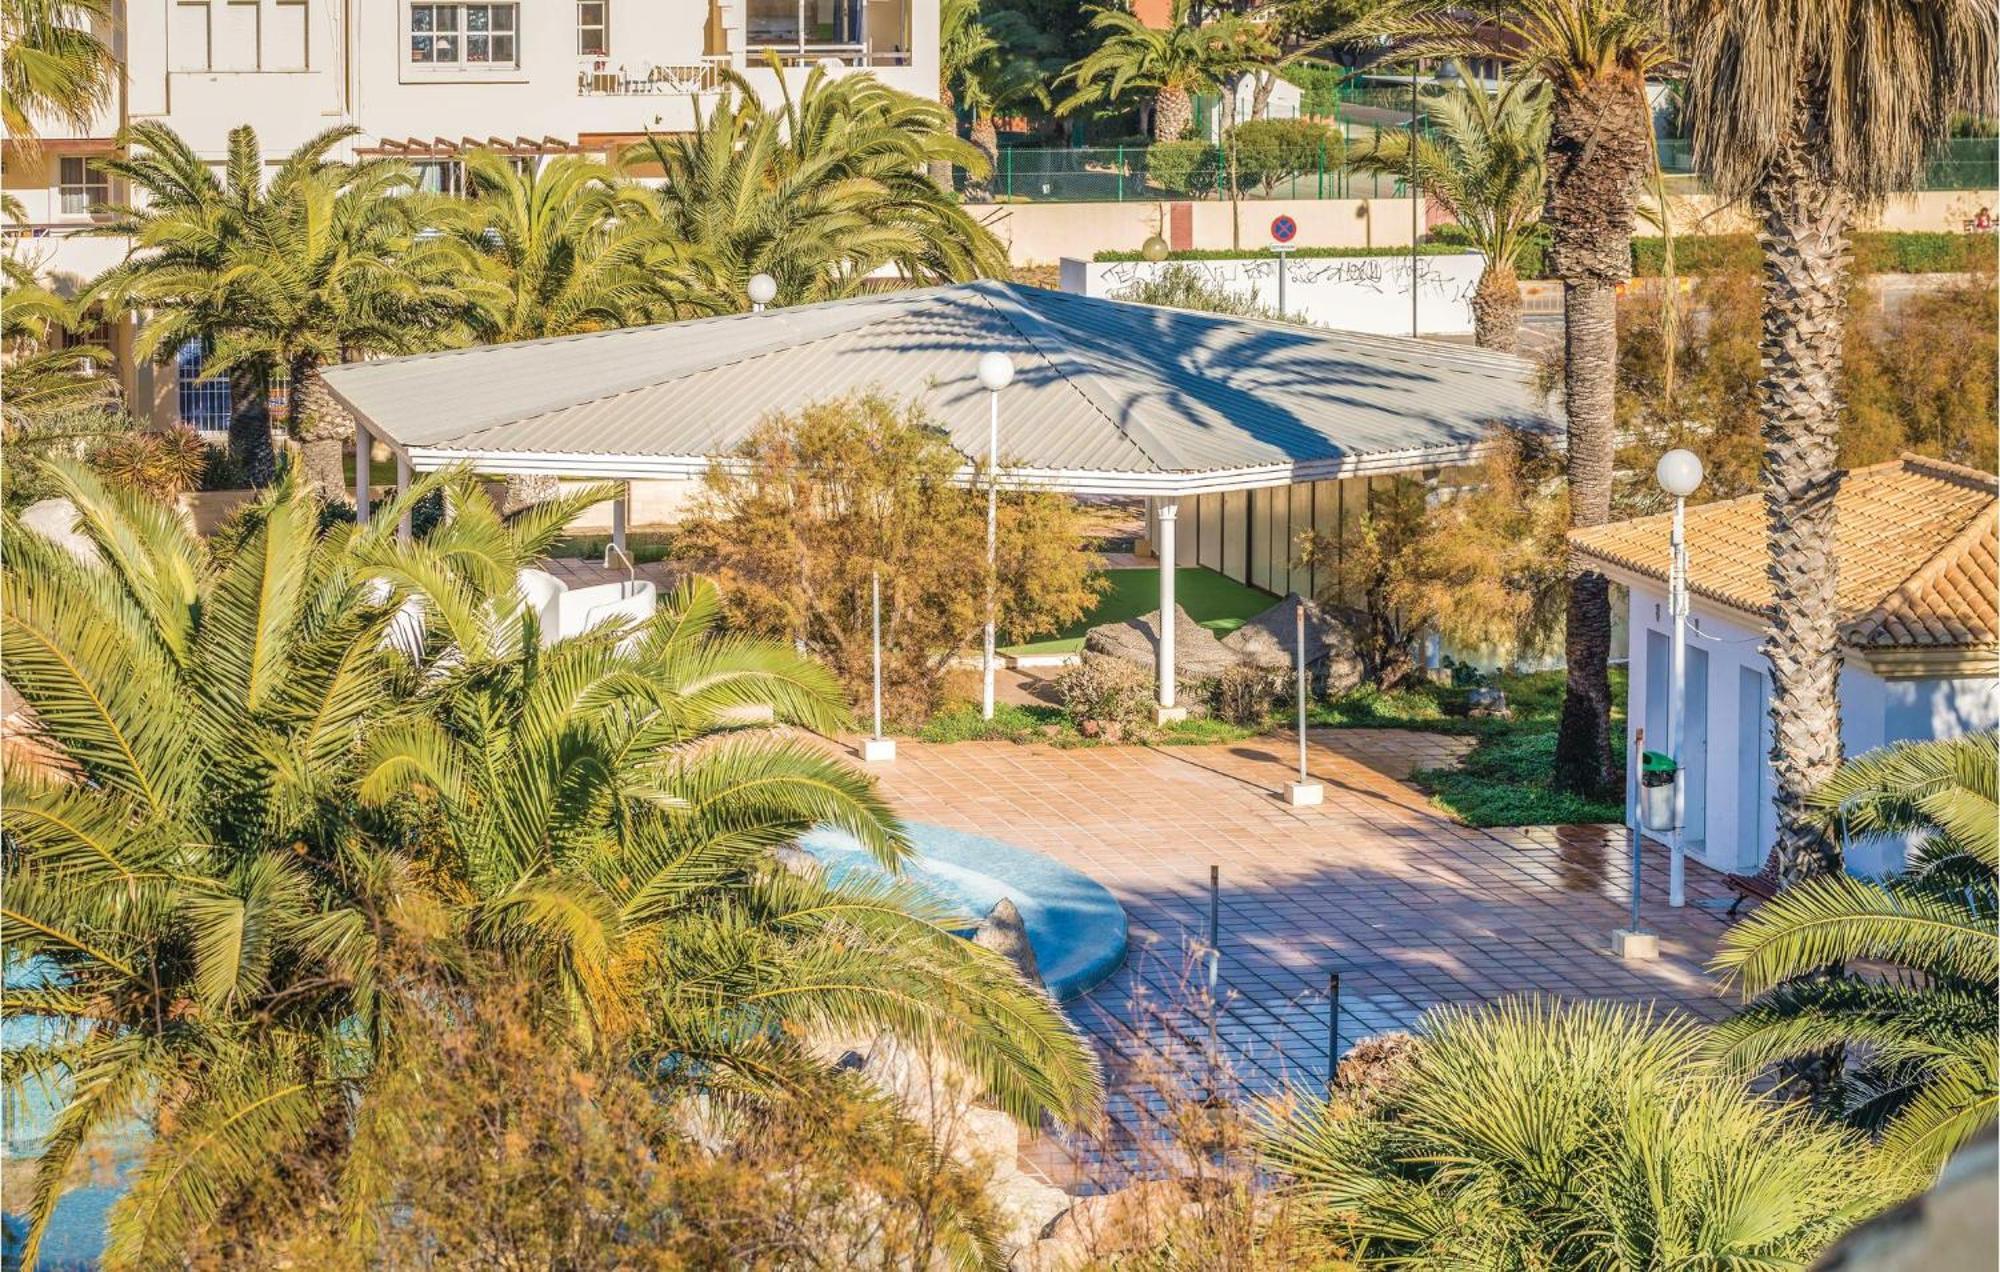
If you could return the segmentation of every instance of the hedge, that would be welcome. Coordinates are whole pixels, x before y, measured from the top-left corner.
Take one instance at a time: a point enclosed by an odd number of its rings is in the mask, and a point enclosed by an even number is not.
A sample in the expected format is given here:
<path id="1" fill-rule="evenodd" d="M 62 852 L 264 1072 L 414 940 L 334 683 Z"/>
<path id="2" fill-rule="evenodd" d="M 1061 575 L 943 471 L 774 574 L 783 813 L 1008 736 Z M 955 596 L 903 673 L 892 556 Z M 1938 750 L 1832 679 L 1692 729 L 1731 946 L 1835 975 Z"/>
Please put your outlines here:
<path id="1" fill-rule="evenodd" d="M 1295 259 L 1358 257 L 1409 256 L 1409 247 L 1299 247 L 1290 254 Z M 1267 255 L 1264 245 L 1253 245 L 1240 249 L 1190 249 L 1170 252 L 1165 259 L 1171 261 L 1247 259 Z M 1144 257 L 1139 251 L 1101 250 L 1093 255 L 1092 260 L 1100 263 L 1142 261 Z M 1469 250 L 1463 246 L 1428 243 L 1418 246 L 1418 255 L 1457 255 Z"/>
<path id="2" fill-rule="evenodd" d="M 1859 232 L 1852 235 L 1855 273 L 1952 273 L 1995 269 L 1997 239 L 1991 234 L 1895 231 L 1891 232 Z M 1682 276 L 1724 272 L 1755 272 L 1761 268 L 1761 255 L 1754 236 L 1747 234 L 1711 236 L 1681 236 L 1674 239 L 1675 271 Z M 1634 238 L 1633 243 L 1634 273 L 1640 276 L 1661 275 L 1666 242 L 1658 237 Z"/>

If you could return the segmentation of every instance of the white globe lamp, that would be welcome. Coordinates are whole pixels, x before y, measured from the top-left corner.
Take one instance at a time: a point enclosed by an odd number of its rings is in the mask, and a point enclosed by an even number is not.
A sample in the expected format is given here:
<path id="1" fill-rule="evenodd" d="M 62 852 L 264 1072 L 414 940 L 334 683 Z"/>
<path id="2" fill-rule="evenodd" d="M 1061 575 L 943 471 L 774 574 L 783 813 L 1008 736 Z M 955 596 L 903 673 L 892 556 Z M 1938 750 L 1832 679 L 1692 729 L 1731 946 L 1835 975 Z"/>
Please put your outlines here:
<path id="1" fill-rule="evenodd" d="M 1009 385 L 1015 376 L 1015 366 L 1011 357 L 1004 352 L 994 351 L 982 354 L 977 365 L 977 376 L 981 384 L 990 392 L 997 393 Z"/>
<path id="2" fill-rule="evenodd" d="M 1167 240 L 1156 234 L 1147 238 L 1141 246 L 1141 256 L 1146 262 L 1156 263 L 1166 260 L 1171 253 Z"/>
<path id="3" fill-rule="evenodd" d="M 1703 463 L 1693 451 L 1677 448 L 1663 454 L 1656 465 L 1655 477 L 1658 484 L 1665 492 L 1679 499 L 1687 498 L 1700 486 L 1704 475 Z"/>
<path id="4" fill-rule="evenodd" d="M 746 290 L 754 310 L 760 311 L 775 299 L 778 288 L 776 280 L 767 273 L 760 272 L 752 276 L 748 281 Z"/>

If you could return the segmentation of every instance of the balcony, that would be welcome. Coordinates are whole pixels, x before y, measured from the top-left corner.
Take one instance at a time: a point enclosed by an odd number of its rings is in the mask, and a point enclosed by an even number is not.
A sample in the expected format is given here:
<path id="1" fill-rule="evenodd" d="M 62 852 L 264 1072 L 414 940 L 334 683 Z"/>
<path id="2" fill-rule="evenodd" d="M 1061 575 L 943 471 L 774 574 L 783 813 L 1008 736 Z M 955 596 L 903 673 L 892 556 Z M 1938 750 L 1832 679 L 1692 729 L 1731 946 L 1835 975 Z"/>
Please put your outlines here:
<path id="1" fill-rule="evenodd" d="M 577 80 L 579 96 L 641 97 L 694 95 L 717 92 L 721 86 L 720 69 L 728 64 L 727 57 L 709 57 L 698 63 L 658 64 L 644 60 L 621 62 L 613 58 L 592 56 L 579 59 Z"/>

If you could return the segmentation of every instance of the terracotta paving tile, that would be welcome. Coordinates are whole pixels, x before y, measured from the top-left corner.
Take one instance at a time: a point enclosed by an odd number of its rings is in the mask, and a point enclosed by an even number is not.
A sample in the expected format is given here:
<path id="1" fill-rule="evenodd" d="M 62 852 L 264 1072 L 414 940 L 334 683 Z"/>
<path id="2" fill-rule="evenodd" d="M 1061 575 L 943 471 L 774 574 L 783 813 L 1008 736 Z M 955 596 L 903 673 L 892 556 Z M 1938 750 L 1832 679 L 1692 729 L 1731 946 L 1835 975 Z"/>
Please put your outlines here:
<path id="1" fill-rule="evenodd" d="M 1070 1009 L 1115 1074 L 1127 1072 L 1149 1052 L 1180 1058 L 1195 1072 L 1208 1040 L 1203 976 L 1209 866 L 1221 867 L 1221 930 L 1216 1033 L 1224 1064 L 1253 1093 L 1323 1082 L 1327 1067 L 1327 977 L 1341 974 L 1341 1046 L 1369 1033 L 1412 1026 L 1429 1007 L 1529 993 L 1639 1001 L 1708 1018 L 1725 1015 L 1730 1005 L 1704 967 L 1724 926 L 1714 909 L 1665 907 L 1666 853 L 1650 841 L 1645 851 L 1646 923 L 1661 935 L 1663 957 L 1654 964 L 1624 964 L 1609 953 L 1610 932 L 1625 922 L 1630 863 L 1623 828 L 1586 826 L 1483 830 L 1457 825 L 1401 780 L 1413 768 L 1447 763 L 1467 745 L 1464 739 L 1386 730 L 1314 730 L 1309 734 L 1308 771 L 1328 788 L 1323 807 L 1293 810 L 1276 794 L 1295 770 L 1293 742 L 1281 736 L 1208 747 L 1062 749 L 1001 743 L 930 745 L 902 740 L 897 761 L 877 770 L 885 792 L 905 818 L 999 838 L 1045 852 L 1104 882 L 1127 908 L 1132 948 L 1125 967 Z M 1065 1154 L 1087 1154 L 1101 1168 L 1106 1152 L 1138 1142 L 1150 1094 L 1128 1082 L 1114 1093 L 1106 1135 L 1090 1144 L 1043 1145 L 1035 1158 L 1055 1175 Z M 1690 862 L 1687 889 L 1691 901 L 1727 899 L 1722 877 Z"/>

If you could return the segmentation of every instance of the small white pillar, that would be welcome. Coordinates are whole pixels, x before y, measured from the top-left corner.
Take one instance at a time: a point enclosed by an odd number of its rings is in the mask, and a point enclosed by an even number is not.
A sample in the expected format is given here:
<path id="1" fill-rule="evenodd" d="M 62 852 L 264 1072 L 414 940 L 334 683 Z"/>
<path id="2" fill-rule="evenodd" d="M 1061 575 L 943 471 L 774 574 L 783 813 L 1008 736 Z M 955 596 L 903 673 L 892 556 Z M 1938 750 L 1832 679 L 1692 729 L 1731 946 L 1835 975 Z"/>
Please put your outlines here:
<path id="1" fill-rule="evenodd" d="M 1157 509 L 1158 531 L 1156 542 L 1160 573 L 1159 590 L 1160 595 L 1158 657 L 1158 705 L 1155 715 L 1157 723 L 1164 724 L 1186 719 L 1186 710 L 1176 705 L 1175 593 L 1177 498 L 1162 498 Z"/>
<path id="2" fill-rule="evenodd" d="M 372 436 L 366 425 L 357 419 L 355 430 L 355 461 L 354 494 L 357 524 L 365 526 L 370 522 L 370 488 Z"/>
<path id="3" fill-rule="evenodd" d="M 408 458 L 399 452 L 396 458 L 397 499 L 403 506 L 403 512 L 398 524 L 397 534 L 400 542 L 409 543 L 413 537 L 411 510 L 405 502 L 407 498 L 412 480 L 412 471 Z"/>
<path id="4" fill-rule="evenodd" d="M 630 483 L 625 483 L 620 494 L 611 504 L 611 545 L 622 557 L 628 553 L 627 532 L 630 504 Z"/>
<path id="5" fill-rule="evenodd" d="M 896 757 L 896 740 L 884 736 L 882 728 L 882 667 L 880 570 L 871 573 L 872 671 L 873 735 L 863 741 L 862 758 L 864 762 L 893 762 Z"/>

